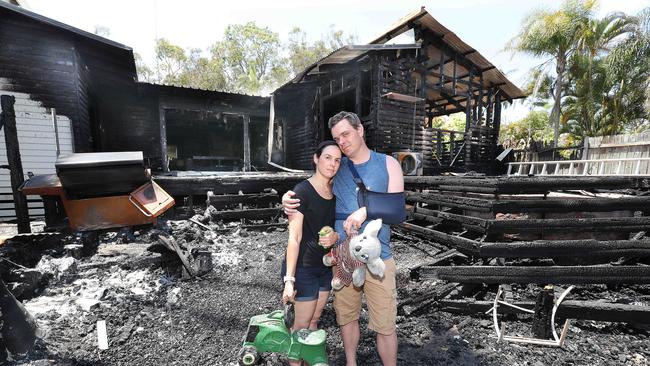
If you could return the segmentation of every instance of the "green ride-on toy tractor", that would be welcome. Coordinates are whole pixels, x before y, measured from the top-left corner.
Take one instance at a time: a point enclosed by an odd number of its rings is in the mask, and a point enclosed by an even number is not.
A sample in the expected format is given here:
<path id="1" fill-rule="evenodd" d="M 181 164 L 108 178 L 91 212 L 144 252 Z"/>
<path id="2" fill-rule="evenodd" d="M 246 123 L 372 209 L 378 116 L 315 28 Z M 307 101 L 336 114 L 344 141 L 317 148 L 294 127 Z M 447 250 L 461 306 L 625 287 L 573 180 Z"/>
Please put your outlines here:
<path id="1" fill-rule="evenodd" d="M 290 332 L 295 316 L 292 303 L 285 305 L 285 311 L 277 310 L 267 314 L 254 316 L 250 319 L 248 327 L 239 356 L 239 365 L 247 366 L 254 365 L 259 361 L 259 354 L 266 352 L 274 352 L 284 354 L 291 360 L 303 360 L 312 366 L 328 366 L 326 347 L 326 332 L 322 330 L 316 330 L 302 329 Z"/>

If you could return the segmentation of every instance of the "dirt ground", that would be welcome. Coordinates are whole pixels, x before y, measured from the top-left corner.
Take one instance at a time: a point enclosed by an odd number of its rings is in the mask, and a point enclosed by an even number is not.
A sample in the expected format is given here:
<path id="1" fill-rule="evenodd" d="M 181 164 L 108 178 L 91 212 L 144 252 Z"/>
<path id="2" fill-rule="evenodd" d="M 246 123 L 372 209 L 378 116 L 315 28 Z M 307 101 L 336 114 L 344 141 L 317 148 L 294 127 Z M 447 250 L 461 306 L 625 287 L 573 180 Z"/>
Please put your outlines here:
<path id="1" fill-rule="evenodd" d="M 38 266 L 48 273 L 48 283 L 38 295 L 24 301 L 25 306 L 38 321 L 41 335 L 33 354 L 8 362 L 13 365 L 234 365 L 250 317 L 281 308 L 279 271 L 288 233 L 282 227 L 261 231 L 246 231 L 234 226 L 214 226 L 219 232 L 210 232 L 184 220 L 165 222 L 159 229 L 143 228 L 131 231 L 103 232 L 97 239 L 99 245 L 91 256 L 72 257 L 69 249 L 48 249 Z M 650 358 L 650 342 L 648 329 L 624 324 L 587 321 L 573 321 L 564 349 L 535 346 L 497 343 L 490 315 L 475 317 L 453 315 L 439 311 L 434 306 L 417 316 L 398 315 L 399 365 L 648 365 Z M 178 263 L 174 264 L 153 245 L 160 234 L 172 234 L 183 247 L 200 246 L 211 253 L 214 270 L 199 278 L 181 280 Z M 402 300 L 416 295 L 424 289 L 443 285 L 435 282 L 416 282 L 410 279 L 409 269 L 427 260 L 427 254 L 396 239 L 394 249 L 398 270 L 398 297 Z M 319 325 L 328 333 L 328 352 L 331 365 L 345 365 L 342 344 L 330 298 Z M 381 365 L 374 345 L 374 335 L 366 329 L 367 313 L 362 312 L 362 332 L 358 355 L 359 365 Z M 529 336 L 530 318 L 513 316 L 507 318 L 509 334 Z M 108 350 L 98 350 L 96 324 L 100 319 L 107 323 L 109 346 Z M 648 304 L 650 291 L 643 288 L 630 294 L 628 300 Z M 287 360 L 279 355 L 265 354 L 261 365 L 284 365 Z M 603 293 L 591 292 L 594 298 L 626 297 L 603 289 Z M 78 242 L 79 237 L 69 236 L 62 245 Z M 72 265 L 61 266 L 63 260 L 74 261 Z"/>

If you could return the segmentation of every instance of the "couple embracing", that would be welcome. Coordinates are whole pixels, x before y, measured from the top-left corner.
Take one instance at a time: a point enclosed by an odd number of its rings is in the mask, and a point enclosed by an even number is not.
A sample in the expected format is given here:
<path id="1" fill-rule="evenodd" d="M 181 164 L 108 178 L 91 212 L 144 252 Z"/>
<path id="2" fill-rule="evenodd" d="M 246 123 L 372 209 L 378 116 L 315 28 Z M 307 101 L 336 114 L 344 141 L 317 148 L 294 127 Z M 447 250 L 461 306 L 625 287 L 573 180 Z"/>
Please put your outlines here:
<path id="1" fill-rule="evenodd" d="M 363 230 L 367 222 L 387 214 L 360 206 L 357 198 L 359 181 L 368 191 L 381 192 L 403 192 L 404 186 L 401 167 L 395 158 L 369 150 L 364 139 L 364 128 L 358 116 L 350 112 L 341 112 L 329 119 L 328 125 L 334 140 L 321 143 L 314 153 L 315 174 L 284 195 L 282 200 L 285 211 L 289 217 L 289 237 L 285 259 L 282 270 L 284 283 L 283 302 L 295 302 L 296 317 L 294 329 L 316 329 L 331 289 L 332 269 L 323 264 L 322 257 L 329 248 Z M 395 273 L 396 269 L 390 246 L 390 225 L 383 224 L 378 235 L 382 247 L 381 256 L 386 268 L 382 279 L 367 273 L 365 285 L 361 289 L 350 285 L 335 291 L 334 307 L 345 350 L 347 365 L 356 365 L 356 353 L 360 336 L 359 320 L 362 293 L 364 292 L 369 314 L 368 328 L 377 333 L 377 350 L 384 365 L 396 365 L 398 344 L 396 330 L 396 319 L 397 307 Z M 336 230 L 316 241 L 323 226 L 333 226 Z M 401 205 L 395 203 L 390 209 L 396 211 L 398 216 L 404 216 L 404 203 L 402 198 Z"/>

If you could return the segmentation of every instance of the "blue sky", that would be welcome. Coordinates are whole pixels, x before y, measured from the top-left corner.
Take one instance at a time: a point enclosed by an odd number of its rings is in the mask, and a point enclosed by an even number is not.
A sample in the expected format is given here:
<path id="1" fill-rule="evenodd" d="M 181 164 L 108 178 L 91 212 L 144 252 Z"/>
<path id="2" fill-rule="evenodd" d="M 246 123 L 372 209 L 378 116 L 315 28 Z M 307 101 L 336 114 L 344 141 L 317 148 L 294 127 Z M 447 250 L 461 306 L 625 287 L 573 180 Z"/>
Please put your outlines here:
<path id="1" fill-rule="evenodd" d="M 221 1 L 177 0 L 28 0 L 27 3 L 33 11 L 92 33 L 97 25 L 110 28 L 110 38 L 131 47 L 149 63 L 153 63 L 154 42 L 157 37 L 164 37 L 181 46 L 205 49 L 221 37 L 227 25 L 253 21 L 259 25 L 268 27 L 285 39 L 290 30 L 295 26 L 302 28 L 312 40 L 328 33 L 331 26 L 357 35 L 360 43 L 364 43 L 381 34 L 401 17 L 423 6 L 441 23 L 482 54 L 511 78 L 514 84 L 523 84 L 526 71 L 544 60 L 537 60 L 503 51 L 505 44 L 518 33 L 524 17 L 542 4 L 547 8 L 557 8 L 562 1 L 558 0 L 533 1 L 523 0 L 440 0 L 436 1 L 386 0 L 361 1 L 347 0 L 312 1 L 264 0 Z M 633 15 L 649 4 L 647 0 L 601 0 L 599 14 L 603 15 L 613 11 L 622 11 Z M 520 107 L 510 109 L 504 117 L 505 122 L 519 118 L 526 111 Z"/>

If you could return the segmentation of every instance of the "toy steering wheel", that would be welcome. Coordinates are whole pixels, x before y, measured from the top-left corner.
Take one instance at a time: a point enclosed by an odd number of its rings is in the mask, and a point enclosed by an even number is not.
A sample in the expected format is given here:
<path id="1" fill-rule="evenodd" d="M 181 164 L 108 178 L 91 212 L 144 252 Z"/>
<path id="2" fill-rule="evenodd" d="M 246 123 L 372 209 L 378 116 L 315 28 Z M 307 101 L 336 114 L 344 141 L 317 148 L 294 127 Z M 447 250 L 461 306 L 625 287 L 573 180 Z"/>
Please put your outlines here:
<path id="1" fill-rule="evenodd" d="M 289 329 L 289 330 L 293 327 L 295 319 L 295 312 L 294 303 L 292 302 L 288 302 L 285 304 L 284 311 L 284 323 L 287 329 Z"/>

